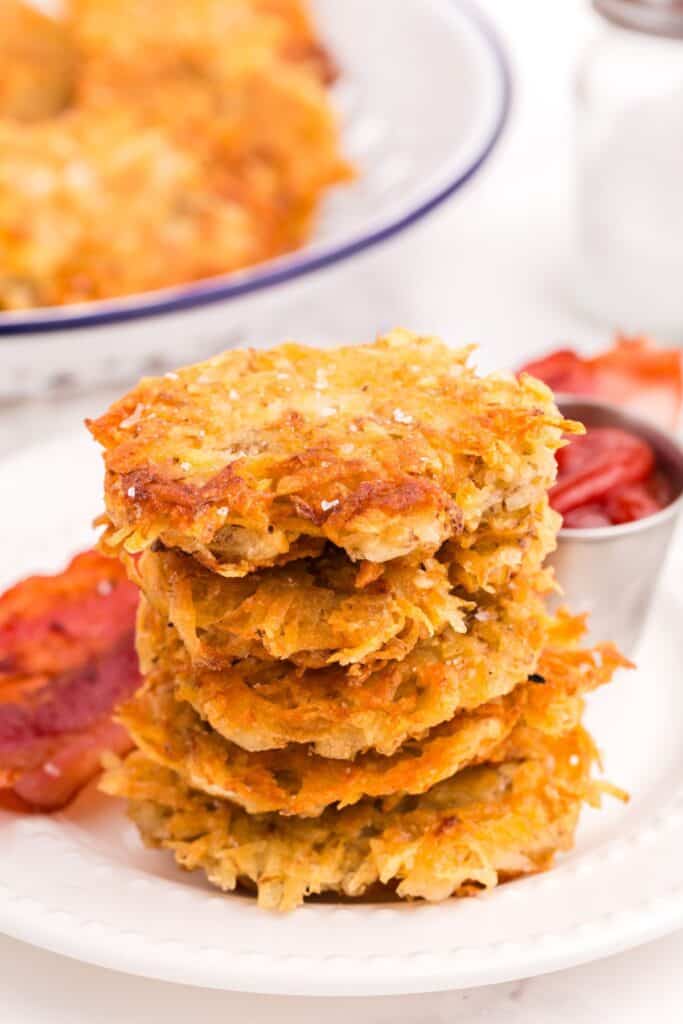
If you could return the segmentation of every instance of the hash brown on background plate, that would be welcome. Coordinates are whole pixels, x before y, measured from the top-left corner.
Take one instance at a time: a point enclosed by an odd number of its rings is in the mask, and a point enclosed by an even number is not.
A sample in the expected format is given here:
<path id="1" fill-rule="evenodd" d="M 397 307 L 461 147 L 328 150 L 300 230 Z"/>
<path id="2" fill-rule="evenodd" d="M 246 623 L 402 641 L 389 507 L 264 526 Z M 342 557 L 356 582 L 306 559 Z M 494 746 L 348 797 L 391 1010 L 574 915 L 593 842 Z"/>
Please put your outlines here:
<path id="1" fill-rule="evenodd" d="M 298 248 L 306 240 L 324 190 L 353 176 L 339 152 L 339 130 L 327 87 L 335 69 L 314 36 L 304 0 L 162 0 L 67 0 L 59 23 L 28 12 L 0 22 L 0 226 L 0 311 L 104 299 L 173 286 L 233 271 Z M 1 9 L 24 10 L 12 0 L 2 0 Z"/>

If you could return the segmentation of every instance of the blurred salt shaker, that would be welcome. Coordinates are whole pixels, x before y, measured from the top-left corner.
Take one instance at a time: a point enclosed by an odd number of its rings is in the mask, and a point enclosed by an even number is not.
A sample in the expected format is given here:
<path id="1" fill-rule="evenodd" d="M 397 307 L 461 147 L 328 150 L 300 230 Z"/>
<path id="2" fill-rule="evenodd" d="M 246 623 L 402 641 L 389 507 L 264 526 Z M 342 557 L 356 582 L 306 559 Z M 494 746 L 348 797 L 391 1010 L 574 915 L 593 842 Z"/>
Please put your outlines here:
<path id="1" fill-rule="evenodd" d="M 683 0 L 593 0 L 593 6 L 602 17 L 600 31 L 582 58 L 577 83 L 578 125 L 578 259 L 579 296 L 582 306 L 609 326 L 683 342 Z"/>

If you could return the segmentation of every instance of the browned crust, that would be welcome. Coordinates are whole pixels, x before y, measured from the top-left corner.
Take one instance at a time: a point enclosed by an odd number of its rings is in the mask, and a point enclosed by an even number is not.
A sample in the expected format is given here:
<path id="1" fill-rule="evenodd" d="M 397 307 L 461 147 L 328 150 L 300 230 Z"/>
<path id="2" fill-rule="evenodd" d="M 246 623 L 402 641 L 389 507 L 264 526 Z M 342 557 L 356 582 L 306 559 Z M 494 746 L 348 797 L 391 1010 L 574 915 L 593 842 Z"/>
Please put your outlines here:
<path id="1" fill-rule="evenodd" d="M 560 417 L 545 386 L 531 380 L 477 379 L 466 365 L 467 351 L 453 352 L 437 340 L 396 331 L 372 345 L 321 351 L 290 344 L 267 351 L 234 351 L 181 371 L 171 379 L 147 379 L 88 427 L 105 449 L 107 511 L 118 542 L 137 551 L 158 539 L 193 553 L 219 542 L 228 526 L 247 531 L 258 548 L 258 537 L 272 530 L 281 552 L 302 535 L 326 537 L 356 557 L 379 562 L 415 550 L 435 551 L 443 541 L 476 529 L 478 520 L 513 495 L 520 504 L 537 502 L 553 481 L 553 451 L 562 443 L 562 432 L 576 428 Z M 229 548 L 221 557 L 229 575 L 232 566 Z M 316 392 L 316 373 L 323 376 L 325 390 Z M 362 382 L 373 375 L 372 388 Z M 252 564 L 263 564 L 259 553 Z"/>
<path id="2" fill-rule="evenodd" d="M 528 594 L 520 601 L 517 595 L 489 605 L 486 620 L 474 620 L 465 636 L 446 629 L 436 637 L 419 642 L 402 660 L 359 666 L 352 671 L 337 665 L 305 670 L 289 662 L 242 659 L 219 672 L 192 667 L 175 631 L 142 603 L 137 636 L 144 671 L 158 666 L 173 675 L 178 695 L 189 702 L 225 737 L 249 750 L 281 748 L 292 742 L 309 743 L 323 756 L 345 759 L 371 747 L 388 756 L 408 738 L 423 735 L 426 730 L 452 717 L 458 710 L 476 707 L 508 692 L 535 669 L 547 636 L 548 620 L 538 595 Z"/>
<path id="3" fill-rule="evenodd" d="M 471 764 L 508 760 L 532 734 L 563 735 L 579 726 L 583 709 L 583 695 L 610 680 L 615 670 L 626 663 L 608 644 L 594 651 L 567 649 L 560 645 L 542 653 L 536 672 L 529 681 L 521 679 L 508 695 L 466 712 L 429 731 L 423 738 L 407 743 L 388 758 L 371 751 L 347 761 L 319 757 L 305 746 L 293 745 L 278 751 L 246 752 L 206 727 L 188 705 L 174 697 L 173 680 L 163 672 L 152 673 L 145 689 L 121 710 L 121 719 L 139 747 L 154 760 L 176 771 L 191 786 L 237 803 L 253 814 L 275 811 L 288 815 L 318 817 L 330 803 L 345 807 L 367 796 L 372 798 L 421 793 Z M 572 643 L 572 628 L 555 625 L 555 633 L 566 632 L 565 643 Z"/>
<path id="4" fill-rule="evenodd" d="M 418 797 L 365 800 L 342 810 L 330 808 L 318 818 L 306 819 L 275 814 L 249 815 L 233 804 L 188 788 L 174 772 L 155 764 L 137 751 L 122 765 L 112 764 L 103 784 L 107 792 L 129 798 L 131 815 L 148 845 L 169 849 L 186 870 L 203 868 L 212 883 L 227 892 L 246 880 L 257 886 L 259 904 L 270 909 L 290 910 L 314 894 L 332 892 L 355 899 L 374 890 L 378 882 L 392 886 L 399 897 L 442 900 L 452 895 L 467 896 L 510 879 L 549 868 L 556 851 L 570 849 L 582 801 L 599 801 L 599 785 L 590 779 L 596 752 L 590 737 L 580 728 L 562 737 L 526 736 L 511 760 L 495 768 L 488 765 L 467 769 Z"/>

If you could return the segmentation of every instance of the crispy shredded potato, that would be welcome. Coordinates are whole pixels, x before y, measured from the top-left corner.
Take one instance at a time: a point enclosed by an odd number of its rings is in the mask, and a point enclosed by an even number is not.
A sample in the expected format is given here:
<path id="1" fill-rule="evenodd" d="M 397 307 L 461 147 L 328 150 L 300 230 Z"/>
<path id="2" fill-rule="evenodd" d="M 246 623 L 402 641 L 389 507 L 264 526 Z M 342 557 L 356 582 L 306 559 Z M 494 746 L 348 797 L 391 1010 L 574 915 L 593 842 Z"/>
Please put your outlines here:
<path id="1" fill-rule="evenodd" d="M 319 668 L 335 662 L 348 666 L 401 659 L 420 641 L 439 633 L 448 625 L 456 632 L 465 632 L 465 614 L 474 610 L 480 590 L 490 594 L 505 592 L 518 579 L 531 579 L 538 590 L 554 586 L 550 574 L 545 584 L 539 570 L 546 555 L 553 548 L 559 518 L 544 500 L 521 524 L 516 520 L 507 532 L 485 534 L 468 550 L 449 542 L 435 557 L 395 559 L 387 563 L 352 562 L 341 550 L 329 546 L 317 556 L 230 579 L 209 571 L 197 560 L 176 550 L 147 550 L 137 558 L 123 555 L 130 574 L 161 618 L 175 626 L 194 664 L 215 669 L 229 667 L 237 658 L 286 659 L 306 668 Z"/>
<path id="2" fill-rule="evenodd" d="M 557 852 L 571 847 L 581 802 L 599 800 L 599 787 L 589 778 L 596 753 L 590 737 L 580 728 L 558 738 L 537 733 L 520 743 L 513 759 L 496 766 L 488 765 L 466 769 L 420 796 L 393 797 L 384 801 L 367 799 L 341 811 L 329 809 L 317 818 L 285 817 L 277 814 L 249 815 L 234 804 L 188 788 L 175 773 L 136 751 L 125 763 L 111 763 L 102 785 L 108 793 L 130 799 L 129 811 L 147 845 L 169 849 L 183 869 L 203 869 L 212 883 L 227 892 L 243 882 L 256 886 L 260 906 L 285 911 L 295 908 L 308 896 L 330 891 L 357 898 L 378 883 L 394 888 L 399 897 L 439 901 L 453 895 L 464 896 L 515 877 L 548 868 Z"/>
<path id="3" fill-rule="evenodd" d="M 545 495 L 537 505 L 530 507 L 523 516 L 513 513 L 497 517 L 495 521 L 467 537 L 461 537 L 459 542 L 447 542 L 436 556 L 447 566 L 451 582 L 458 593 L 475 598 L 481 589 L 492 594 L 504 592 L 519 578 L 536 578 L 547 555 L 555 550 L 557 533 L 561 525 L 561 518 L 550 506 Z M 548 590 L 554 585 L 549 574 Z"/>
<path id="4" fill-rule="evenodd" d="M 236 658 L 285 659 L 307 668 L 320 668 L 336 662 L 343 666 L 402 659 L 420 641 L 451 627 L 455 632 L 465 632 L 465 614 L 473 605 L 453 594 L 447 566 L 433 558 L 396 560 L 379 566 L 368 563 L 353 564 L 340 550 L 330 548 L 317 558 L 293 561 L 280 568 L 262 570 L 234 580 L 212 573 L 191 557 L 175 551 L 145 551 L 137 561 L 130 560 L 132 574 L 161 618 L 174 624 L 193 662 L 211 668 L 230 667 Z"/>
<path id="5" fill-rule="evenodd" d="M 397 330 L 373 344 L 322 351 L 291 344 L 264 351 L 233 350 L 164 378 L 148 378 L 88 427 L 105 449 L 105 497 L 110 525 L 102 541 L 109 551 L 140 552 L 158 542 L 193 555 L 208 568 L 228 576 L 240 576 L 284 558 L 301 537 L 323 538 L 344 549 L 352 559 L 383 562 L 415 552 L 421 556 L 435 553 L 445 540 L 468 544 L 477 535 L 528 529 L 530 509 L 539 510 L 556 473 L 554 451 L 563 444 L 563 432 L 581 430 L 560 417 L 548 389 L 531 378 L 477 377 L 467 363 L 468 351 L 453 351 L 437 339 Z"/>
<path id="6" fill-rule="evenodd" d="M 471 711 L 458 713 L 449 721 L 429 731 L 423 739 L 408 741 L 390 757 L 372 752 L 359 755 L 351 762 L 320 757 L 304 745 L 292 745 L 282 750 L 248 753 L 207 727 L 189 705 L 175 699 L 173 680 L 162 672 L 150 674 L 145 689 L 120 710 L 120 718 L 138 746 L 148 757 L 174 770 L 186 783 L 210 794 L 234 801 L 253 814 L 274 811 L 289 815 L 318 816 L 330 803 L 342 807 L 368 797 L 422 793 L 438 782 L 475 763 L 506 760 L 532 730 L 559 735 L 580 725 L 584 694 L 607 681 L 624 661 L 609 645 L 591 650 L 568 650 L 562 645 L 544 651 L 533 679 L 519 683 L 510 694 Z M 573 643 L 572 631 L 558 622 L 550 632 L 567 636 L 564 643 Z"/>
<path id="7" fill-rule="evenodd" d="M 180 284 L 245 267 L 296 248 L 309 236 L 314 216 L 325 189 L 352 176 L 340 154 L 337 124 L 327 89 L 334 68 L 313 31 L 303 0 L 163 0 L 163 14 L 152 0 L 71 0 L 64 20 L 58 25 L 35 14 L 10 19 L 12 32 L 0 32 L 3 73 L 0 89 L 0 310 L 69 303 L 127 295 Z"/>
<path id="8" fill-rule="evenodd" d="M 139 749 L 123 763 L 112 761 L 102 783 L 107 792 L 125 797 L 145 843 L 171 849 L 182 868 L 201 868 L 220 889 L 253 886 L 263 907 L 285 910 L 326 891 L 357 898 L 381 886 L 403 898 L 441 899 L 470 893 L 549 866 L 556 851 L 570 848 L 581 803 L 608 789 L 590 778 L 596 750 L 581 726 L 585 695 L 629 663 L 608 643 L 589 651 L 579 646 L 585 621 L 564 611 L 550 618 L 542 598 L 556 583 L 542 562 L 554 546 L 559 522 L 546 497 L 556 473 L 555 452 L 580 426 L 562 419 L 547 388 L 531 378 L 475 377 L 465 351 L 453 352 L 437 339 L 398 330 L 370 345 L 321 351 L 290 344 L 268 351 L 233 351 L 159 379 L 145 380 L 89 427 L 103 447 L 106 470 L 103 550 L 117 553 L 142 591 L 137 620 L 137 646 L 146 683 L 120 710 L 120 718 Z"/>
<path id="9" fill-rule="evenodd" d="M 485 597 L 467 624 L 467 634 L 456 633 L 448 626 L 437 636 L 419 642 L 403 660 L 354 667 L 354 673 L 336 664 L 320 669 L 303 669 L 288 662 L 242 659 L 217 672 L 192 666 L 176 631 L 157 615 L 143 598 L 140 607 L 137 638 L 143 672 L 158 670 L 172 676 L 178 697 L 191 703 L 219 734 L 248 750 L 278 749 L 290 743 L 310 743 L 321 756 L 346 759 L 369 747 L 389 756 L 408 738 L 421 736 L 426 730 L 451 718 L 459 710 L 474 708 L 504 694 L 535 670 L 545 641 L 548 621 L 541 598 L 531 590 L 522 600 L 516 591 L 499 600 Z"/>

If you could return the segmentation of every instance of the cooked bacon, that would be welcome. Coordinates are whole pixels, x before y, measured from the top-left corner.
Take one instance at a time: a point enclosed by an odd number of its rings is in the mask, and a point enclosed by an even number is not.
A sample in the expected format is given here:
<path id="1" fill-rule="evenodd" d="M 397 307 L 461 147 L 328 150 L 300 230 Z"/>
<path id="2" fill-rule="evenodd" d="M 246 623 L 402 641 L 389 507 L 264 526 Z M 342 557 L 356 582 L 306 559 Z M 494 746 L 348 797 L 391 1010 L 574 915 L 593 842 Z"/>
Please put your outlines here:
<path id="1" fill-rule="evenodd" d="M 22 581 L 0 596 L 0 789 L 10 789 L 30 807 L 49 810 L 63 805 L 98 771 L 101 752 L 109 748 L 121 753 L 130 745 L 125 731 L 110 719 L 113 708 L 139 685 L 140 677 L 134 643 L 134 622 L 138 596 L 137 589 L 128 582 L 120 565 L 92 550 L 76 556 L 64 572 L 54 576 L 35 576 Z"/>
<path id="2" fill-rule="evenodd" d="M 110 719 L 104 719 L 89 731 L 63 739 L 57 752 L 38 767 L 23 773 L 14 784 L 12 792 L 30 808 L 44 811 L 55 810 L 64 806 L 100 769 L 102 753 L 106 750 L 121 755 L 127 752 L 132 746 L 129 736 L 123 727 Z"/>
<path id="3" fill-rule="evenodd" d="M 583 357 L 571 349 L 562 349 L 527 364 L 521 369 L 542 380 L 555 391 L 599 397 L 627 407 L 633 411 L 664 427 L 675 428 L 679 421 L 683 399 L 683 367 L 682 350 L 658 348 L 648 338 L 617 336 L 613 347 L 594 357 Z"/>

